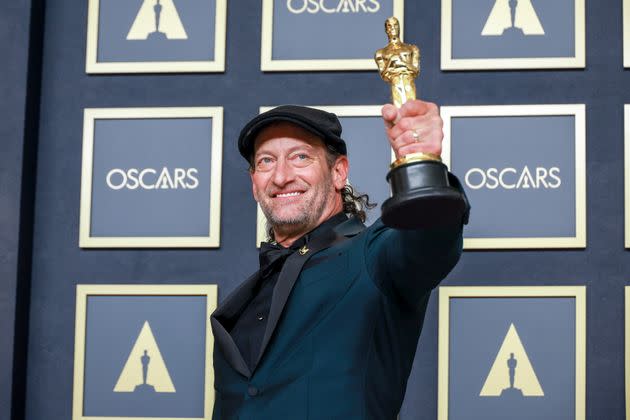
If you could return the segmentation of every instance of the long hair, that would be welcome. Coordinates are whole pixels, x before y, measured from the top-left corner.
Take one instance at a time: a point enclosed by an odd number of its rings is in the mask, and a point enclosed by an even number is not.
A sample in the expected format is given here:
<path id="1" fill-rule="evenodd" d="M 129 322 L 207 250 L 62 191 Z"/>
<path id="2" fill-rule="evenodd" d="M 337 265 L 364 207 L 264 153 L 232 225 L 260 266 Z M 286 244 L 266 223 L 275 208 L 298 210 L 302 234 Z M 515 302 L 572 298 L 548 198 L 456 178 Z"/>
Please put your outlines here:
<path id="1" fill-rule="evenodd" d="M 341 191 L 342 200 L 344 213 L 357 217 L 361 222 L 365 222 L 367 216 L 366 211 L 375 207 L 378 203 L 370 202 L 368 194 L 363 194 L 355 191 L 353 187 L 349 184 L 346 184 Z"/>
<path id="2" fill-rule="evenodd" d="M 358 218 L 361 222 L 365 222 L 367 217 L 367 211 L 375 207 L 378 203 L 370 202 L 369 195 L 356 191 L 350 184 L 346 184 L 340 191 L 344 214 Z M 326 158 L 329 168 L 333 168 L 332 167 L 340 153 L 328 146 L 326 150 L 327 150 Z M 274 241 L 274 234 L 272 226 L 268 222 L 266 226 L 267 240 Z M 253 161 L 250 165 L 250 171 L 253 171 Z"/>
<path id="3" fill-rule="evenodd" d="M 370 202 L 368 194 L 363 194 L 355 190 L 350 184 L 346 184 L 340 192 L 341 194 L 343 206 L 343 212 L 349 215 L 357 217 L 361 222 L 365 222 L 366 218 L 366 211 L 375 207 L 378 203 Z M 330 167 L 331 169 L 336 160 L 341 154 L 329 146 L 326 149 L 327 152 L 326 157 L 329 169 Z"/>

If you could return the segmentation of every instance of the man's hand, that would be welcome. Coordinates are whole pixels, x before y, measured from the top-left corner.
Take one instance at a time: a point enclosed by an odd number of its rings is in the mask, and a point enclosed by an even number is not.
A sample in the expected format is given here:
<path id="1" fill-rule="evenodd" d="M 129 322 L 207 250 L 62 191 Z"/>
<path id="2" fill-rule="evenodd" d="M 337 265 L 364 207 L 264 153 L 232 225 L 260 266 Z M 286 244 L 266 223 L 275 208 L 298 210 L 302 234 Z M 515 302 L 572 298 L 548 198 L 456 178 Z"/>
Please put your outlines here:
<path id="1" fill-rule="evenodd" d="M 386 104 L 382 109 L 382 115 L 384 122 L 387 136 L 394 151 L 397 159 L 409 154 L 420 152 L 433 154 L 437 156 L 441 156 L 443 135 L 443 122 L 439 114 L 438 107 L 433 103 L 416 100 L 409 100 L 399 110 L 393 104 Z"/>

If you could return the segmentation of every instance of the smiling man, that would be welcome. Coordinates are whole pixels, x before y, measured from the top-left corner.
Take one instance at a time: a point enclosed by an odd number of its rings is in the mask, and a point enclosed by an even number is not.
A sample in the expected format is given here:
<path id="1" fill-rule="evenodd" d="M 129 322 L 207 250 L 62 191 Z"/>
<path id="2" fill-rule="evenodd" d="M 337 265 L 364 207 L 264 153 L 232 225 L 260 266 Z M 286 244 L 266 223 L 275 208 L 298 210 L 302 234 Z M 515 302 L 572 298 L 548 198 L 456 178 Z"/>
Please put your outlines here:
<path id="1" fill-rule="evenodd" d="M 460 258 L 462 242 L 462 224 L 418 230 L 396 230 L 386 226 L 379 220 L 367 228 L 363 224 L 369 201 L 365 195 L 357 195 L 347 183 L 349 161 L 339 119 L 333 114 L 310 108 L 288 105 L 275 108 L 252 119 L 243 129 L 238 141 L 239 151 L 249 163 L 254 198 L 260 205 L 269 223 L 270 242 L 261 244 L 259 269 L 222 302 L 211 318 L 215 341 L 214 361 L 216 394 L 213 419 L 395 419 L 402 402 L 431 290 L 445 277 Z M 398 109 L 388 103 L 382 111 L 386 135 L 397 157 L 417 152 L 441 155 L 442 121 L 434 104 L 413 99 Z M 460 185 L 454 176 L 451 183 Z"/>

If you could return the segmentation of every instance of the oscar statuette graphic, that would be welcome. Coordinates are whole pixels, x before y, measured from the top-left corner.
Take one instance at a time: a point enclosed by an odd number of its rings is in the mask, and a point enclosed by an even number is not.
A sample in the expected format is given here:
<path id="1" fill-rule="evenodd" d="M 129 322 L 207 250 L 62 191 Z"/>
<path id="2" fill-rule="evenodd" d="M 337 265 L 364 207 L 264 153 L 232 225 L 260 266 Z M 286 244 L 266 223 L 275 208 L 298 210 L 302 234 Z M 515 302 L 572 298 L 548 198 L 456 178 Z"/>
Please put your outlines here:
<path id="1" fill-rule="evenodd" d="M 396 228 L 410 229 L 433 226 L 453 226 L 461 223 L 468 208 L 466 197 L 450 183 L 457 182 L 456 178 L 449 178 L 447 167 L 441 161 L 439 156 L 428 153 L 413 153 L 401 157 L 391 164 L 386 178 L 390 185 L 392 196 L 382 204 L 382 220 L 385 225 Z M 414 81 L 420 71 L 420 52 L 416 45 L 403 43 L 400 38 L 400 27 L 397 18 L 391 17 L 385 21 L 385 28 L 389 41 L 387 45 L 375 53 L 375 59 L 381 78 L 391 85 L 392 103 L 399 109 L 406 101 L 416 99 L 416 89 Z"/>

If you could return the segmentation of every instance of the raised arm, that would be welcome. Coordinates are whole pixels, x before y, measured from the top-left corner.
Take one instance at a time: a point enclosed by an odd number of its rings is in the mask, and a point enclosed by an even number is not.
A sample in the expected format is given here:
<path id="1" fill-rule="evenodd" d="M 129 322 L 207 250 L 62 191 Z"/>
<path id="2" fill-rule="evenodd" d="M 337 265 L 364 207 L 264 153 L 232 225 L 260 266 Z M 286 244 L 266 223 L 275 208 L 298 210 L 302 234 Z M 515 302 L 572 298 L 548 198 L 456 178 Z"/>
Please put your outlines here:
<path id="1" fill-rule="evenodd" d="M 407 304 L 413 305 L 419 302 L 425 294 L 437 285 L 450 271 L 458 261 L 462 251 L 462 224 L 452 226 L 428 228 L 415 230 L 399 230 L 386 227 L 379 220 L 369 231 L 366 239 L 365 254 L 368 269 L 378 287 L 387 295 Z M 443 124 L 436 104 L 417 100 L 407 101 L 399 110 L 390 104 L 384 106 L 382 110 L 387 136 L 397 158 L 413 153 L 422 152 L 439 156 L 442 150 Z M 454 186 L 460 183 L 453 179 Z"/>
<path id="2" fill-rule="evenodd" d="M 387 296 L 395 301 L 411 307 L 417 307 L 425 295 L 433 289 L 451 270 L 459 260 L 462 249 L 462 226 L 457 226 L 416 230 L 399 230 L 386 227 L 379 220 L 369 229 L 365 244 L 365 259 L 368 271 L 378 288 Z"/>

